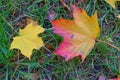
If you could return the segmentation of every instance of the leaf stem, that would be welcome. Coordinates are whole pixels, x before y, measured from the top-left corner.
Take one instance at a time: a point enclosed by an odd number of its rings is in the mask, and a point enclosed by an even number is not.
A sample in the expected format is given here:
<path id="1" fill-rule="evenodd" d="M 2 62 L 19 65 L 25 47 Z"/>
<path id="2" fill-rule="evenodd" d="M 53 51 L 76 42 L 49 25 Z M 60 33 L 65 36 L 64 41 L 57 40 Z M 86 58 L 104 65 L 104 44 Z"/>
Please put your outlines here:
<path id="1" fill-rule="evenodd" d="M 97 39 L 96 40 L 96 41 L 107 44 L 112 47 L 118 49 L 116 50 L 120 51 L 120 48 L 110 43 Z"/>

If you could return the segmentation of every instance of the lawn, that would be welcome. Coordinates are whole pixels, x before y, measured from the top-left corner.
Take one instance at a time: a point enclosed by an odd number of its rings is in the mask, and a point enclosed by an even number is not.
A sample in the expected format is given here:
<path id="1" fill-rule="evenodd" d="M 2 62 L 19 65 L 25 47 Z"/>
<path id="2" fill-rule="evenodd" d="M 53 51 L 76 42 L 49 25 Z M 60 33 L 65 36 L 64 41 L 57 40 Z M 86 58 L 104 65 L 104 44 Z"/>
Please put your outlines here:
<path id="1" fill-rule="evenodd" d="M 116 3 L 116 9 L 114 9 L 108 4 L 103 0 L 83 0 L 85 1 L 80 3 L 80 0 L 65 0 L 65 2 L 60 2 L 60 0 L 0 0 L 0 80 L 98 80 L 99 76 L 103 76 L 108 80 L 112 78 L 116 78 L 120 73 L 119 69 L 120 63 L 120 53 L 117 49 L 112 47 L 107 44 L 100 42 L 96 42 L 95 46 L 87 57 L 83 63 L 80 57 L 76 57 L 69 61 L 64 61 L 66 60 L 62 57 L 53 54 L 54 51 L 62 41 L 63 39 L 62 37 L 52 32 L 53 30 L 52 26 L 49 20 L 50 19 L 58 19 L 62 17 L 68 19 L 73 19 L 73 15 L 71 14 L 72 10 L 72 6 L 73 4 L 78 5 L 76 6 L 80 8 L 84 8 L 91 17 L 97 9 L 99 24 L 101 31 L 99 36 L 98 39 L 109 43 L 119 47 L 120 49 L 120 20 L 116 17 L 120 12 L 120 2 Z M 16 49 L 12 50 L 9 50 L 13 37 L 17 36 L 18 34 L 19 29 L 23 29 L 26 25 L 26 19 L 27 17 L 31 18 L 35 20 L 42 26 L 46 29 L 44 33 L 39 35 L 44 40 L 45 46 L 41 48 L 38 50 L 33 50 L 33 54 L 30 61 L 27 57 L 26 57 L 22 55 L 20 51 Z"/>

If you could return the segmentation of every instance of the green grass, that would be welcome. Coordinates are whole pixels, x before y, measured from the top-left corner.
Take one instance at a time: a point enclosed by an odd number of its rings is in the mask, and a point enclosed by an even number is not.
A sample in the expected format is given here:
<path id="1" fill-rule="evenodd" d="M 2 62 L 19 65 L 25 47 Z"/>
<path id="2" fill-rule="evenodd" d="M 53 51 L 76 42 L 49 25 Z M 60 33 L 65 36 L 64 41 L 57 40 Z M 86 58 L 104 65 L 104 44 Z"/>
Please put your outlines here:
<path id="1" fill-rule="evenodd" d="M 100 75 L 105 75 L 107 80 L 116 77 L 119 73 L 120 75 L 118 67 L 120 66 L 120 62 L 118 62 L 118 56 L 120 56 L 120 52 L 116 49 L 111 47 L 108 45 L 103 43 L 97 42 L 94 48 L 87 57 L 83 63 L 81 62 L 81 58 L 77 57 L 71 60 L 66 62 L 62 57 L 54 55 L 52 51 L 56 48 L 62 40 L 62 37 L 59 36 L 53 33 L 52 34 L 52 30 L 46 30 L 44 34 L 40 35 L 42 36 L 44 40 L 46 45 L 48 44 L 54 48 L 50 51 L 44 47 L 39 50 L 34 50 L 32 55 L 31 60 L 30 60 L 22 55 L 19 50 L 9 50 L 11 42 L 13 37 L 16 36 L 19 29 L 24 27 L 25 25 L 25 17 L 30 17 L 38 21 L 40 25 L 47 29 L 51 28 L 52 27 L 49 21 L 45 19 L 49 9 L 56 13 L 56 19 L 58 19 L 61 17 L 68 19 L 72 19 L 73 17 L 72 16 L 66 8 L 64 8 L 62 4 L 59 4 L 59 0 L 0 0 L 0 80 L 53 80 L 97 80 Z M 95 14 L 94 13 L 96 9 L 98 13 L 99 23 L 101 30 L 101 34 L 99 38 L 99 39 L 108 42 L 110 41 L 107 39 L 112 39 L 112 44 L 114 44 L 119 47 L 120 47 L 120 20 L 119 20 L 115 17 L 118 13 L 119 12 L 117 9 L 115 10 L 103 0 L 85 0 L 85 2 L 78 5 L 78 7 L 84 7 L 88 13 L 90 15 Z M 66 3 L 69 7 L 72 10 L 71 6 L 76 3 L 76 0 L 66 0 Z"/>

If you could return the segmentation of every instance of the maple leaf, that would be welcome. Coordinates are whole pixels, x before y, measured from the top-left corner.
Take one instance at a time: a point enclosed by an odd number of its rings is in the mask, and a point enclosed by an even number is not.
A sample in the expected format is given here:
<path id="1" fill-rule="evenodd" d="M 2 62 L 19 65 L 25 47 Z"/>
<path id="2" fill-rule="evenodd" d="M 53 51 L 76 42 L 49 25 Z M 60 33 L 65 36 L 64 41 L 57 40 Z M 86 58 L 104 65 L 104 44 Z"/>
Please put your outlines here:
<path id="1" fill-rule="evenodd" d="M 83 62 L 84 60 L 89 53 L 91 51 L 95 44 L 95 40 L 98 35 L 100 31 L 98 23 L 97 13 L 95 12 L 96 13 L 92 16 L 91 17 L 87 15 L 87 14 L 84 9 L 80 9 L 75 6 L 73 6 L 73 12 L 74 20 L 67 20 L 62 18 L 58 20 L 51 21 L 52 24 L 54 28 L 54 32 L 60 35 L 64 38 L 63 42 L 59 45 L 55 52 L 56 56 L 57 55 L 63 56 L 66 60 L 69 60 L 77 56 L 81 56 Z"/>
<path id="2" fill-rule="evenodd" d="M 19 34 L 19 36 L 14 37 L 12 42 L 11 45 L 10 49 L 17 48 L 15 49 L 20 49 L 22 54 L 30 59 L 30 57 L 32 54 L 32 50 L 34 49 L 38 49 L 43 46 L 44 46 L 44 44 L 41 38 L 37 36 L 39 35 L 38 34 L 43 32 L 44 30 L 45 29 L 40 26 L 35 24 L 37 23 L 32 21 L 31 21 L 29 21 L 33 23 L 28 24 L 24 29 L 20 29 Z"/>
<path id="3" fill-rule="evenodd" d="M 120 0 L 104 0 L 115 9 L 115 5 L 116 1 L 120 1 Z"/>

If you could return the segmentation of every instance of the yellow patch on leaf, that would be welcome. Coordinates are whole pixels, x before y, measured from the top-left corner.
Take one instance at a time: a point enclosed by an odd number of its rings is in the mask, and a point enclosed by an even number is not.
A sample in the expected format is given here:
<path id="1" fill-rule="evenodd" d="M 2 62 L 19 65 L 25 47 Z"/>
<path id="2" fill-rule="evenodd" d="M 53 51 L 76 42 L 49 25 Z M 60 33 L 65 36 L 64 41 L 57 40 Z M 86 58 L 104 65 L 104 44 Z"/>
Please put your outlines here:
<path id="1" fill-rule="evenodd" d="M 104 0 L 115 9 L 115 5 L 116 1 L 120 1 L 120 0 Z"/>
<path id="2" fill-rule="evenodd" d="M 43 46 L 44 46 L 43 40 L 39 37 L 38 38 L 38 34 L 44 32 L 44 28 L 42 28 L 42 27 L 38 25 L 33 25 L 37 23 L 35 22 L 33 22 L 29 24 L 23 29 L 20 29 L 19 34 L 19 36 L 14 37 L 12 42 L 11 45 L 10 49 L 17 48 L 15 49 L 20 49 L 22 54 L 30 59 L 30 57 L 32 54 L 32 50 L 34 49 L 38 49 Z"/>
<path id="3" fill-rule="evenodd" d="M 54 32 L 60 35 L 64 38 L 63 42 L 59 45 L 55 52 L 55 54 L 62 56 L 67 60 L 69 60 L 77 56 L 81 56 L 82 57 L 82 61 L 84 61 L 84 60 L 89 53 L 91 51 L 95 44 L 95 40 L 98 35 L 99 35 L 100 31 L 98 23 L 97 12 L 92 16 L 91 17 L 89 16 L 88 15 L 84 9 L 80 9 L 75 6 L 73 6 L 73 12 L 74 20 L 68 20 L 61 18 L 62 19 L 52 21 L 52 24 L 54 28 Z"/>

